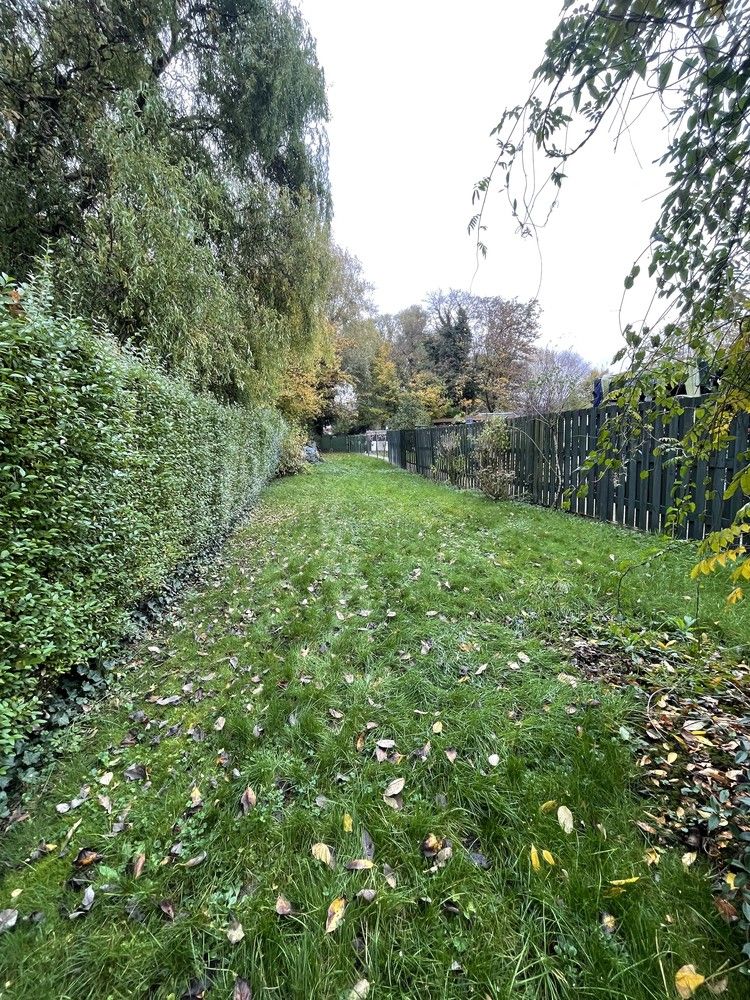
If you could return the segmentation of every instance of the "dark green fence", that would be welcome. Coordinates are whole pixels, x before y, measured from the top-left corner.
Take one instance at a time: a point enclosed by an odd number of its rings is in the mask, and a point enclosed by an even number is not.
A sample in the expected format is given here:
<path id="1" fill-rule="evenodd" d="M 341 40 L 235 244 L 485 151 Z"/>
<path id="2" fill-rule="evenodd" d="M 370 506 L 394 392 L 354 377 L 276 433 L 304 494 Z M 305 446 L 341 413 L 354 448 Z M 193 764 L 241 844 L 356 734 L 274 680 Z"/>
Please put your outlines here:
<path id="1" fill-rule="evenodd" d="M 657 419 L 653 432 L 633 443 L 622 471 L 581 471 L 586 457 L 595 447 L 599 431 L 611 411 L 605 407 L 570 411 L 546 418 L 518 417 L 506 420 L 510 442 L 501 459 L 501 467 L 507 474 L 509 493 L 513 497 L 546 506 L 560 507 L 564 499 L 573 513 L 654 532 L 664 529 L 668 509 L 672 506 L 678 468 L 659 453 L 658 441 L 665 438 L 681 439 L 693 423 L 693 409 L 687 409 L 664 424 Z M 387 431 L 388 461 L 403 469 L 462 488 L 478 489 L 475 441 L 483 425 L 456 425 Z M 730 525 L 744 501 L 739 490 L 728 500 L 724 500 L 724 491 L 743 462 L 741 456 L 750 449 L 749 414 L 740 415 L 733 429 L 734 439 L 726 450 L 698 463 L 691 476 L 695 508 L 679 531 L 686 537 L 701 538 L 707 531 Z M 322 438 L 322 451 L 370 453 L 366 434 Z"/>

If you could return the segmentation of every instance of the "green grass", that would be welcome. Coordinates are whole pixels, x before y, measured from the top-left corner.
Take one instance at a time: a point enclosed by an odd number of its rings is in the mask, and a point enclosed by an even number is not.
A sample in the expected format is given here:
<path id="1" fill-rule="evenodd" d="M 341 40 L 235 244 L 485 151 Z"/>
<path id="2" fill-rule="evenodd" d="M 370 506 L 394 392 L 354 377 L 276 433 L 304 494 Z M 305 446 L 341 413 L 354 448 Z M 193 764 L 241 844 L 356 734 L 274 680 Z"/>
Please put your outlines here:
<path id="1" fill-rule="evenodd" d="M 644 864 L 645 841 L 635 825 L 645 806 L 633 790 L 638 765 L 618 731 L 638 710 L 630 695 L 583 682 L 575 690 L 556 677 L 573 671 L 558 639 L 563 623 L 598 621 L 615 611 L 616 563 L 643 557 L 654 541 L 623 530 L 517 504 L 496 505 L 410 476 L 371 459 L 343 457 L 268 489 L 254 519 L 238 532 L 175 624 L 149 637 L 112 693 L 69 733 L 69 748 L 28 802 L 31 817 L 4 836 L 0 906 L 45 915 L 41 923 L 25 920 L 0 937 L 0 997 L 109 1000 L 181 997 L 194 979 L 211 982 L 210 998 L 229 998 L 237 974 L 250 981 L 256 998 L 344 998 L 357 980 L 369 979 L 372 998 L 662 998 L 674 995 L 674 970 L 689 962 L 707 976 L 737 958 L 737 942 L 712 908 L 710 873 L 699 863 L 685 871 L 678 851 L 666 852 L 658 868 Z M 693 612 L 695 595 L 686 577 L 692 551 L 685 548 L 626 577 L 620 607 L 630 628 L 666 628 Z M 702 597 L 700 626 L 712 641 L 741 644 L 750 638 L 748 615 L 725 605 L 718 581 Z M 419 844 L 431 832 L 452 842 L 452 858 L 434 872 Z M 71 875 L 91 880 L 97 894 L 91 913 L 71 922 L 83 886 L 69 887 Z M 363 828 L 376 844 L 373 870 L 349 872 L 345 862 L 362 857 Z M 349 899 L 342 926 L 325 934 L 326 907 L 339 895 Z M 551 799 L 569 807 L 576 822 L 570 835 L 540 805 Z M 395 777 L 405 778 L 402 811 L 383 802 L 384 789 Z M 96 848 L 104 860 L 80 873 L 71 862 L 83 847 Z M 377 739 L 394 739 L 401 760 L 379 762 L 373 754 Z M 310 855 L 314 842 L 330 844 L 339 862 L 333 871 Z M 536 872 L 530 862 L 530 846 L 552 852 L 556 863 Z M 64 816 L 54 809 L 91 784 L 89 800 Z M 147 766 L 149 782 L 127 782 L 122 772 L 133 763 Z M 243 817 L 238 800 L 248 784 L 257 793 L 257 807 Z M 747 981 L 733 973 L 725 999 L 744 997 Z M 245 939 L 232 946 L 225 934 L 233 918 L 242 923 Z M 280 892 L 296 911 L 282 918 L 273 909 Z M 40 841 L 57 845 L 38 861 L 26 860 Z M 127 827 L 113 837 L 112 824 L 128 806 Z M 187 814 L 193 787 L 199 788 L 203 807 Z M 618 921 L 610 936 L 599 925 L 605 911 Z M 183 700 L 164 707 L 146 699 L 174 694 Z M 176 919 L 168 921 L 156 904 L 171 899 Z M 137 880 L 129 867 L 140 852 L 147 858 Z M 369 905 L 354 895 L 364 887 L 378 891 Z M 617 895 L 609 882 L 638 876 Z M 469 851 L 481 851 L 491 867 L 474 865 Z M 384 863 L 395 871 L 395 888 L 383 878 Z M 181 863 L 206 851 L 206 859 L 193 868 Z M 97 793 L 110 796 L 111 815 L 98 802 Z M 106 789 L 96 782 L 108 770 L 115 775 Z M 200 743 L 187 734 L 196 725 L 206 734 Z M 134 746 L 119 746 L 129 731 L 138 738 Z M 182 855 L 163 865 L 177 841 Z M 427 760 L 412 754 L 430 742 Z M 81 819 L 66 850 L 65 835 Z"/>

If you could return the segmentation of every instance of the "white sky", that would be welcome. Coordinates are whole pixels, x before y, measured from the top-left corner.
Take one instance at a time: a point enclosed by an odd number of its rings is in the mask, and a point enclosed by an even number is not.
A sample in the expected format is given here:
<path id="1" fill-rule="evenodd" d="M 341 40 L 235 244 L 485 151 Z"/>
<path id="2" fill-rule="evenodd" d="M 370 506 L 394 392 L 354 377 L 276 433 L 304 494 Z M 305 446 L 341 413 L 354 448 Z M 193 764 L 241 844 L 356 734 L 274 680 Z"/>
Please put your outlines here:
<path id="1" fill-rule="evenodd" d="M 574 348 L 594 364 L 607 364 L 620 345 L 620 307 L 624 277 L 644 247 L 658 210 L 662 173 L 652 163 L 664 142 L 654 118 L 637 132 L 633 144 L 624 141 L 615 154 L 610 136 L 601 135 L 570 163 L 559 206 L 541 237 L 542 270 L 536 246 L 517 235 L 503 196 L 496 195 L 485 238 L 490 251 L 473 282 L 475 258 L 474 239 L 467 234 L 473 184 L 490 169 L 496 147 L 488 135 L 505 107 L 521 102 L 527 96 L 531 73 L 542 57 L 544 43 L 559 18 L 560 0 L 461 0 L 297 0 L 315 38 L 328 83 L 331 118 L 329 127 L 335 239 L 361 259 L 367 276 L 376 286 L 376 300 L 382 311 L 398 311 L 439 287 L 471 288 L 479 294 L 529 298 L 539 292 L 544 342 Z M 627 319 L 641 315 L 632 302 Z"/>

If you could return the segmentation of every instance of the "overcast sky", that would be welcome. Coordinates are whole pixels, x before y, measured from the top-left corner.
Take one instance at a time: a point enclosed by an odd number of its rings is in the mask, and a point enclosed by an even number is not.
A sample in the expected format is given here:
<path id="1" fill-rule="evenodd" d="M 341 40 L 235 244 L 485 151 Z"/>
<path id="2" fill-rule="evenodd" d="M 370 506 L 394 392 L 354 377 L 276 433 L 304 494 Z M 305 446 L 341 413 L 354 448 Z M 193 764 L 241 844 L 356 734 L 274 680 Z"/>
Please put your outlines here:
<path id="1" fill-rule="evenodd" d="M 664 141 L 654 120 L 614 153 L 611 136 L 601 135 L 570 166 L 560 205 L 541 237 L 541 260 L 535 244 L 518 236 L 501 195 L 495 196 L 486 239 L 490 250 L 475 279 L 475 246 L 467 232 L 473 184 L 490 169 L 495 146 L 489 134 L 504 108 L 526 98 L 531 74 L 543 54 L 544 43 L 559 18 L 560 0 L 513 3 L 501 0 L 297 0 L 316 40 L 328 83 L 330 107 L 330 163 L 336 240 L 359 257 L 376 289 L 376 301 L 383 311 L 396 311 L 421 300 L 432 288 L 472 287 L 476 293 L 528 298 L 539 292 L 544 340 L 560 347 L 573 347 L 594 364 L 607 364 L 620 345 L 620 307 L 624 277 L 644 247 L 656 215 L 663 178 L 653 161 Z M 639 312 L 634 301 L 626 318 Z"/>

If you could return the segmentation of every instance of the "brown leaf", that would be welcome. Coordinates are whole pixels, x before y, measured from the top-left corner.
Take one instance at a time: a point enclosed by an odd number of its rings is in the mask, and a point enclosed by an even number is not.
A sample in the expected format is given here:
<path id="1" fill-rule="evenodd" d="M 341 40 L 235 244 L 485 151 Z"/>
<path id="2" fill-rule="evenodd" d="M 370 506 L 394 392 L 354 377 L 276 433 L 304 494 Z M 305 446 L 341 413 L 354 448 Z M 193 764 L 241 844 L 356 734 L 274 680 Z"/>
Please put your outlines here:
<path id="1" fill-rule="evenodd" d="M 275 907 L 276 913 L 280 916 L 289 916 L 294 912 L 291 903 L 283 895 L 279 894 L 276 901 Z"/>
<path id="2" fill-rule="evenodd" d="M 427 858 L 434 858 L 443 847 L 444 843 L 444 839 L 438 837 L 433 833 L 429 833 L 423 840 L 420 846 L 423 856 Z"/>
<path id="3" fill-rule="evenodd" d="M 124 777 L 129 781 L 142 781 L 147 779 L 147 772 L 146 767 L 142 764 L 135 763 L 128 766 L 123 773 Z"/>
<path id="4" fill-rule="evenodd" d="M 368 870 L 374 868 L 374 863 L 371 859 L 364 858 L 360 859 L 355 859 L 347 863 L 345 867 L 350 871 L 355 871 Z"/>
<path id="5" fill-rule="evenodd" d="M 82 848 L 74 860 L 73 863 L 76 868 L 84 868 L 101 861 L 103 856 L 93 848 Z"/>
<path id="6" fill-rule="evenodd" d="M 163 899 L 158 903 L 158 907 L 165 918 L 170 921 L 173 921 L 175 917 L 174 907 L 172 901 L 168 899 Z"/>
<path id="7" fill-rule="evenodd" d="M 141 853 L 133 860 L 132 870 L 134 878 L 138 879 L 142 873 L 146 859 L 145 853 Z"/>
<path id="8" fill-rule="evenodd" d="M 337 897 L 331 903 L 328 908 L 325 927 L 326 933 L 332 933 L 340 926 L 343 920 L 347 902 L 346 897 Z"/>
<path id="9" fill-rule="evenodd" d="M 721 897 L 716 897 L 714 900 L 714 905 L 721 917 L 728 923 L 738 920 L 739 914 L 737 910 L 731 902 Z"/>
<path id="10" fill-rule="evenodd" d="M 248 786 L 243 793 L 240 800 L 241 807 L 244 815 L 246 815 L 256 806 L 257 800 L 256 794 L 252 788 Z"/>
<path id="11" fill-rule="evenodd" d="M 382 871 L 384 878 L 388 885 L 392 888 L 396 888 L 397 880 L 393 869 L 387 864 L 383 864 Z"/>

